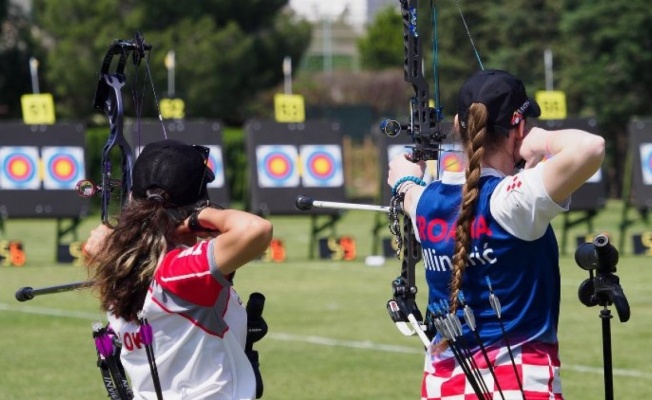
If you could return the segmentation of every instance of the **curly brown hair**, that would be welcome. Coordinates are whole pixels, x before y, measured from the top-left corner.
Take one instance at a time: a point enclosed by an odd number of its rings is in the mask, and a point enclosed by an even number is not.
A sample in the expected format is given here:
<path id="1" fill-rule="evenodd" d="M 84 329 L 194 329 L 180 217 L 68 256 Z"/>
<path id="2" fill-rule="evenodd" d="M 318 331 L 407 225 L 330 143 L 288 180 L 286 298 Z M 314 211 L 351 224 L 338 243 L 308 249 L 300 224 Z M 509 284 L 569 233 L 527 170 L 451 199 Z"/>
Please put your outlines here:
<path id="1" fill-rule="evenodd" d="M 93 290 L 99 298 L 101 309 L 129 321 L 136 321 L 138 312 L 142 309 L 149 285 L 160 259 L 168 248 L 176 247 L 180 242 L 176 228 L 193 212 L 193 207 L 174 208 L 162 201 L 142 199 L 132 199 L 123 209 L 117 224 L 102 245 L 101 249 L 86 263 Z M 151 193 L 160 199 L 160 193 Z"/>

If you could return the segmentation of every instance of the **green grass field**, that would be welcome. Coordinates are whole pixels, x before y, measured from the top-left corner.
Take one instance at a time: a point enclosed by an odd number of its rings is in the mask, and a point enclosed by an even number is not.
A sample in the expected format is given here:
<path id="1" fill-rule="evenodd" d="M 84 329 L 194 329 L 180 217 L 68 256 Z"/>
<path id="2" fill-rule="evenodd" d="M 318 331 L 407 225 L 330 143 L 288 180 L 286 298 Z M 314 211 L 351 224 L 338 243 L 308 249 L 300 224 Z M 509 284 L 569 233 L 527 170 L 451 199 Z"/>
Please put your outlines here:
<path id="1" fill-rule="evenodd" d="M 337 226 L 337 235 L 353 235 L 357 242 L 358 256 L 356 261 L 309 260 L 310 217 L 270 217 L 275 226 L 275 237 L 284 241 L 288 259 L 282 263 L 255 262 L 238 271 L 235 281 L 236 288 L 245 300 L 253 290 L 266 295 L 264 316 L 269 326 L 269 334 L 254 346 L 260 353 L 265 389 L 264 400 L 304 399 L 319 400 L 352 399 L 419 399 L 423 359 L 420 341 L 415 337 L 403 337 L 393 325 L 384 307 L 391 294 L 390 283 L 397 276 L 400 266 L 396 260 L 388 260 L 383 267 L 365 267 L 364 258 L 370 254 L 375 213 L 346 212 Z M 6 222 L 3 239 L 21 239 L 25 245 L 27 264 L 23 267 L 0 267 L 0 400 L 27 399 L 102 399 L 107 397 L 95 364 L 95 350 L 91 335 L 91 322 L 104 318 L 90 294 L 82 291 L 42 295 L 22 304 L 13 297 L 18 288 L 26 286 L 37 288 L 85 280 L 84 268 L 55 264 L 55 222 L 50 220 L 11 220 Z M 612 312 L 611 329 L 615 399 L 646 399 L 652 368 L 648 360 L 652 349 L 652 298 L 649 285 L 652 281 L 652 257 L 631 255 L 628 244 L 621 251 L 617 274 L 631 309 L 631 319 L 624 324 L 619 321 L 614 307 L 609 308 Z M 574 262 L 574 245 L 568 245 L 568 254 L 562 257 L 562 315 L 559 329 L 564 390 L 567 400 L 604 399 L 602 326 L 599 307 L 586 307 L 578 301 L 577 288 L 589 275 Z M 611 202 L 593 223 L 597 232 L 605 231 L 617 237 L 621 213 L 620 204 Z M 99 220 L 95 217 L 85 220 L 79 230 L 81 239 Z M 586 227 L 578 226 L 570 232 L 570 237 L 586 233 Z M 629 231 L 644 231 L 647 227 L 638 221 Z M 419 275 L 420 296 L 426 292 L 423 277 Z M 423 299 L 419 308 L 426 309 Z"/>

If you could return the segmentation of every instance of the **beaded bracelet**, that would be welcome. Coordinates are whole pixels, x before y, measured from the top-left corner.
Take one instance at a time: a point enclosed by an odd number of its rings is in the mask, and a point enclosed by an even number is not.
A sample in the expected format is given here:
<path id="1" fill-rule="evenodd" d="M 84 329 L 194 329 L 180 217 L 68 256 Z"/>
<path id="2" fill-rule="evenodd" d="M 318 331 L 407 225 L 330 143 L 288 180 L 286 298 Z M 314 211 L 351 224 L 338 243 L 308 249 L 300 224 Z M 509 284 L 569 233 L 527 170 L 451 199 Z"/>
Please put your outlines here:
<path id="1" fill-rule="evenodd" d="M 404 183 L 409 181 L 417 184 L 421 186 L 426 186 L 426 182 L 422 179 L 415 176 L 407 176 L 400 178 L 394 185 L 392 189 L 392 195 L 395 196 L 397 195 L 399 187 Z"/>
<path id="2" fill-rule="evenodd" d="M 397 191 L 397 195 L 404 194 L 404 195 L 408 193 L 410 189 L 414 188 L 415 187 L 420 187 L 420 186 L 413 182 L 409 181 L 404 183 L 399 187 Z"/>

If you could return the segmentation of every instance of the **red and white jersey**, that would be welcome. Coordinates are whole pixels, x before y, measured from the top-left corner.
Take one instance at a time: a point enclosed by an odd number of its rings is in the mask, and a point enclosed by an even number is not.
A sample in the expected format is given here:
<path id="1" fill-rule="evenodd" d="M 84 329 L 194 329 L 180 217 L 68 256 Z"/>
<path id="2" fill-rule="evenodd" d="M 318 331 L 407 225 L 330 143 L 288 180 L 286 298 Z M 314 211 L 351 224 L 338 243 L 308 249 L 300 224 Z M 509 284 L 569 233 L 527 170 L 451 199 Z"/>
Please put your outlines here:
<path id="1" fill-rule="evenodd" d="M 155 274 L 144 304 L 147 319 L 153 330 L 153 348 L 164 400 L 186 399 L 235 400 L 255 398 L 255 378 L 252 367 L 244 352 L 247 329 L 247 319 L 245 307 L 229 281 L 217 268 L 213 258 L 213 241 L 201 241 L 192 247 L 175 249 L 165 254 Z M 110 314 L 109 323 L 122 342 L 121 361 L 130 379 L 135 399 L 157 399 L 146 351 L 139 333 L 139 323 L 125 321 Z"/>

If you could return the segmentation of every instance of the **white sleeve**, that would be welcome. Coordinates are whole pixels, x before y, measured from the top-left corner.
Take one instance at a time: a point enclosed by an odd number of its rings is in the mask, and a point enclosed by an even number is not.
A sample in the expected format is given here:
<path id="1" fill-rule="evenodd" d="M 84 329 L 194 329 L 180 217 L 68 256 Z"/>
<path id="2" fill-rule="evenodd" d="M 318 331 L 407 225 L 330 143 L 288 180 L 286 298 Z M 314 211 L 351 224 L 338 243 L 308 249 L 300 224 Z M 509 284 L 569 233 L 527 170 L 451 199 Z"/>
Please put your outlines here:
<path id="1" fill-rule="evenodd" d="M 566 200 L 560 205 L 551 199 L 546 191 L 543 183 L 542 174 L 545 163 L 540 163 L 531 169 L 524 170 L 515 175 L 505 177 L 497 186 L 492 194 L 490 201 L 491 213 L 499 224 L 510 233 L 520 239 L 530 241 L 540 238 L 545 232 L 550 222 L 554 217 L 567 210 L 570 203 L 570 198 Z"/>

